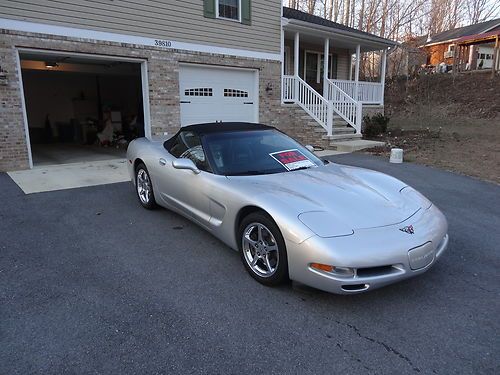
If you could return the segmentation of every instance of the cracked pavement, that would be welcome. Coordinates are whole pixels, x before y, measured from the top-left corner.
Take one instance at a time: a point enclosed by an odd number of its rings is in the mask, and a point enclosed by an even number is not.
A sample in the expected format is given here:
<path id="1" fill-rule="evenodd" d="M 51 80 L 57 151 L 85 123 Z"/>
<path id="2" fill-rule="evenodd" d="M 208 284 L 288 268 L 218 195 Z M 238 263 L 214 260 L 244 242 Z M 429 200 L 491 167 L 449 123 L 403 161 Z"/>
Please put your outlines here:
<path id="1" fill-rule="evenodd" d="M 333 295 L 295 284 L 270 289 L 257 283 L 245 272 L 238 255 L 201 229 L 167 210 L 146 211 L 140 207 L 129 183 L 26 195 L 4 174 L 0 174 L 1 199 L 0 212 L 0 374 L 151 373 L 188 374 L 285 373 L 308 374 L 327 373 L 366 374 L 500 374 L 499 305 L 500 186 L 435 169 L 412 164 L 394 165 L 373 156 L 348 154 L 331 157 L 337 162 L 376 169 L 398 177 L 421 191 L 443 210 L 449 221 L 450 248 L 427 274 L 370 293 L 352 296 Z"/>

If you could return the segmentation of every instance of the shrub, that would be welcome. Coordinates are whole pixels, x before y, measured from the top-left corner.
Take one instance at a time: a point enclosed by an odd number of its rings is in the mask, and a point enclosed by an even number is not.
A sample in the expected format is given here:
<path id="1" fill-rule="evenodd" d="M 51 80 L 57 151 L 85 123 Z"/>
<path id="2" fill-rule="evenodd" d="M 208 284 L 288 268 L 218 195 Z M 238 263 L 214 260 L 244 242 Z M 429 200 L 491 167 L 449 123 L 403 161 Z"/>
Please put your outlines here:
<path id="1" fill-rule="evenodd" d="M 364 116 L 363 120 L 364 124 L 362 133 L 368 137 L 373 137 L 382 134 L 386 133 L 387 129 L 388 121 L 389 123 L 390 118 L 380 113 L 378 113 L 372 116 Z"/>

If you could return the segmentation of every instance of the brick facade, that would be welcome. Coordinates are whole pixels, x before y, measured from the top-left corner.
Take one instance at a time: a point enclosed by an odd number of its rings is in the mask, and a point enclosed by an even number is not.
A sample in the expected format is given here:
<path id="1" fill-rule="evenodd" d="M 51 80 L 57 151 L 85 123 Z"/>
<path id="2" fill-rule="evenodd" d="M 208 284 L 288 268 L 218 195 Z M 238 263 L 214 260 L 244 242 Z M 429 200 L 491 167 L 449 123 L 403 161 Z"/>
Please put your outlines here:
<path id="1" fill-rule="evenodd" d="M 161 136 L 165 132 L 171 133 L 177 131 L 180 126 L 179 82 L 179 63 L 195 63 L 257 69 L 259 70 L 259 122 L 274 126 L 304 142 L 311 141 L 316 137 L 321 138 L 313 128 L 304 126 L 304 119 L 289 108 L 281 105 L 281 67 L 279 61 L 264 60 L 177 50 L 168 50 L 147 46 L 116 43 L 4 30 L 0 30 L 0 65 L 7 75 L 7 85 L 0 85 L 0 171 L 23 169 L 29 168 L 28 148 L 23 115 L 20 81 L 20 73 L 17 66 L 17 47 L 67 52 L 82 53 L 145 59 L 148 63 L 149 92 L 151 131 L 153 136 Z"/>

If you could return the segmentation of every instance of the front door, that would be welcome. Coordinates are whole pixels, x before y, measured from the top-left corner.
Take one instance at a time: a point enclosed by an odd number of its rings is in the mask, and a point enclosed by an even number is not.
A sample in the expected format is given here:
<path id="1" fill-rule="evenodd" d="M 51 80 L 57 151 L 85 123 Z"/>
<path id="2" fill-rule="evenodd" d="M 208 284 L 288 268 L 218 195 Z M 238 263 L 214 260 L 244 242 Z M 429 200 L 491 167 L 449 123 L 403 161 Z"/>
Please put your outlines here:
<path id="1" fill-rule="evenodd" d="M 319 52 L 313 51 L 305 51 L 304 78 L 305 81 L 318 92 L 322 93 L 323 83 L 324 54 Z M 328 77 L 336 79 L 337 75 L 337 54 L 329 54 L 329 66 Z"/>

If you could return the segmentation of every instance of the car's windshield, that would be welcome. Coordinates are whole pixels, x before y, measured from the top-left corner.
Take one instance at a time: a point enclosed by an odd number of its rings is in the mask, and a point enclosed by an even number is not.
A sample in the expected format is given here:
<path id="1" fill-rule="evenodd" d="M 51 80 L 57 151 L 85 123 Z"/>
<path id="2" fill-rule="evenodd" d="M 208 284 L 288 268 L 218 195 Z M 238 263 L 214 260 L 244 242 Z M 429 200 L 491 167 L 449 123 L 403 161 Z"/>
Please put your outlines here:
<path id="1" fill-rule="evenodd" d="M 277 130 L 259 130 L 257 131 L 240 131 L 208 134 L 203 137 L 204 149 L 215 173 L 228 176 L 243 175 L 255 175 L 285 172 L 319 166 L 324 164 L 315 155 L 295 141 Z"/>

